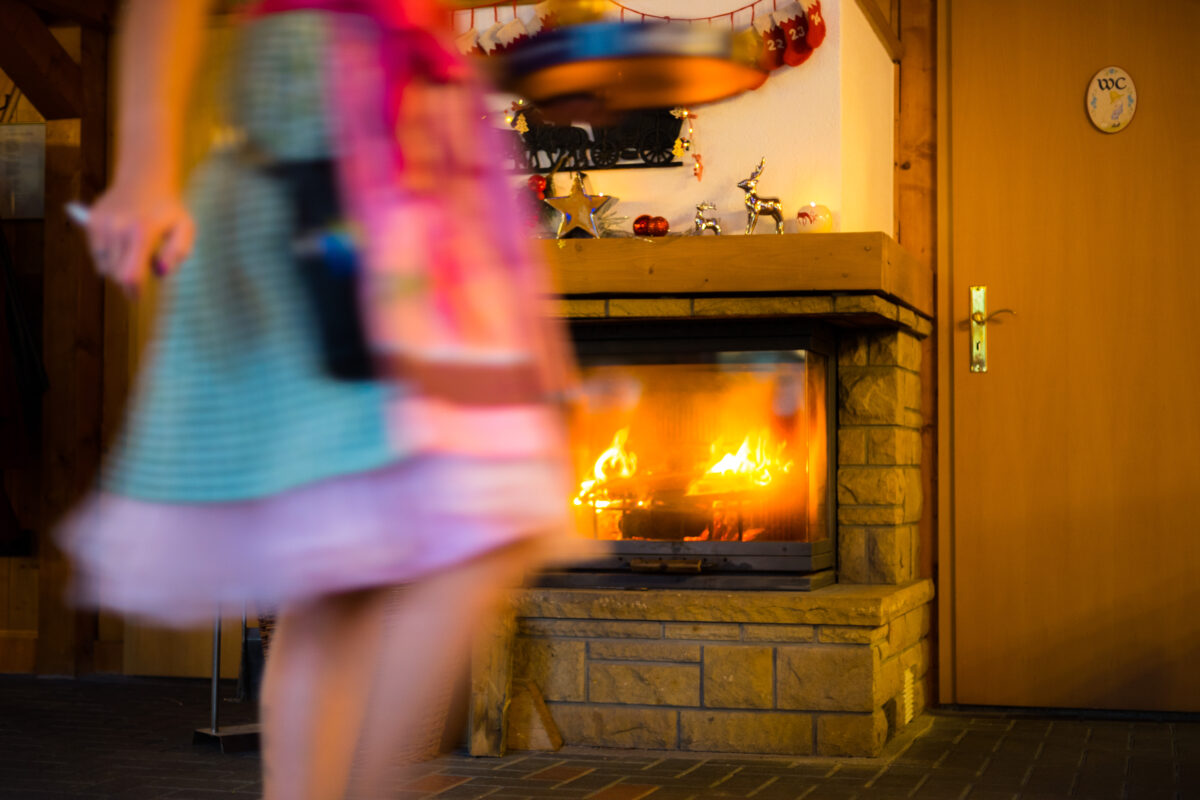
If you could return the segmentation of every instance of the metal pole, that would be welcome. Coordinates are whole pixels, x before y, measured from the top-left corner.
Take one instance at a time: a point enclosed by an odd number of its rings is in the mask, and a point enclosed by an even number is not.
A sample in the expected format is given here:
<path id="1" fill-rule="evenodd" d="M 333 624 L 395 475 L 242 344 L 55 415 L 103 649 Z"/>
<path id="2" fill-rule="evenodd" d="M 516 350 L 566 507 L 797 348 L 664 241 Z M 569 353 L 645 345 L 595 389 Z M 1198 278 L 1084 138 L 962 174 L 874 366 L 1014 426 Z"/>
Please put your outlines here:
<path id="1" fill-rule="evenodd" d="M 211 692 L 211 733 L 217 734 L 219 729 L 219 687 L 221 644 L 221 619 L 219 611 L 214 621 L 213 636 L 213 658 Z"/>

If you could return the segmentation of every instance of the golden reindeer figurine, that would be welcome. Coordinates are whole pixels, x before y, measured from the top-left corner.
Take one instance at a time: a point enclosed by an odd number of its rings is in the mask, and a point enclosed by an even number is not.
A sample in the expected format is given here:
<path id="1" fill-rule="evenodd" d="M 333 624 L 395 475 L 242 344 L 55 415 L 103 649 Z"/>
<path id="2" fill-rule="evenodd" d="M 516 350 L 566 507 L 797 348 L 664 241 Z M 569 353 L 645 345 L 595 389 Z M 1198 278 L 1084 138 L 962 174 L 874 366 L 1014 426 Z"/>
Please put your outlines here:
<path id="1" fill-rule="evenodd" d="M 706 210 L 715 210 L 716 206 L 710 202 L 703 202 L 696 205 L 697 210 L 694 219 L 694 233 L 701 236 L 705 230 L 711 230 L 717 235 L 721 235 L 722 231 L 718 219 L 705 217 L 703 213 Z"/>
<path id="2" fill-rule="evenodd" d="M 760 215 L 765 215 L 771 217 L 775 220 L 777 234 L 783 234 L 783 221 L 781 203 L 779 198 L 761 198 L 756 194 L 757 181 L 765 166 L 765 157 L 763 157 L 751 176 L 736 185 L 745 192 L 745 204 L 748 212 L 747 235 L 752 234 Z"/>

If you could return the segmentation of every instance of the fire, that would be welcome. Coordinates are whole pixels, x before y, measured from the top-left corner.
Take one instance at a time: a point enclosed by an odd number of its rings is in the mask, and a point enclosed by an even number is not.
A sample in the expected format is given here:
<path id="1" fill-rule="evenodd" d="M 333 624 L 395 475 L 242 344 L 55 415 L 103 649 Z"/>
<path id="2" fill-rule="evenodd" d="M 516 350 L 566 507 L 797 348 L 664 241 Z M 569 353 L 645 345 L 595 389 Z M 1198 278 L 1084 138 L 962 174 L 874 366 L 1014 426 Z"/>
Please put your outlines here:
<path id="1" fill-rule="evenodd" d="M 581 481 L 580 491 L 574 500 L 575 506 L 582 506 L 585 502 L 596 508 L 605 508 L 614 503 L 604 485 L 616 478 L 630 478 L 637 472 L 637 455 L 628 451 L 625 447 L 630 428 L 626 427 L 617 431 L 610 446 L 597 459 L 593 468 L 593 478 Z"/>
<path id="2" fill-rule="evenodd" d="M 767 429 L 755 434 L 747 435 L 735 453 L 727 452 L 717 458 L 718 446 L 712 447 L 715 460 L 702 477 L 689 484 L 686 495 L 696 495 L 747 490 L 768 487 L 778 475 L 790 473 L 794 462 L 782 458 L 787 443 L 773 444 Z"/>
<path id="3" fill-rule="evenodd" d="M 711 445 L 711 462 L 701 475 L 687 481 L 684 496 L 723 494 L 765 489 L 782 476 L 792 472 L 793 461 L 785 458 L 786 443 L 772 441 L 769 431 L 763 430 L 746 436 L 735 452 L 723 452 L 718 442 Z M 613 508 L 618 505 L 643 507 L 646 503 L 643 495 L 647 490 L 656 495 L 657 489 L 637 488 L 631 479 L 639 476 L 637 455 L 626 448 L 629 432 L 628 427 L 617 430 L 610 445 L 595 461 L 591 477 L 580 482 L 580 490 L 572 502 L 577 506 L 588 505 L 597 510 Z M 647 480 L 657 480 L 652 474 Z M 681 491 L 684 485 L 682 481 L 678 486 Z"/>

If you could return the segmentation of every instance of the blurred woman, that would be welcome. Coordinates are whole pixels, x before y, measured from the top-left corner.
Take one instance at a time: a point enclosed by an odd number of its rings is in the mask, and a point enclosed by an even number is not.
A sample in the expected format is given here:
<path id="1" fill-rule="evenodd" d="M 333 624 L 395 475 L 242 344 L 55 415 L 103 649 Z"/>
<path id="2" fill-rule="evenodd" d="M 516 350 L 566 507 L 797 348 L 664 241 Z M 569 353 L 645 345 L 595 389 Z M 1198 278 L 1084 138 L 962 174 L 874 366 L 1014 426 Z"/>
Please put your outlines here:
<path id="1" fill-rule="evenodd" d="M 442 738 L 449 698 L 477 630 L 489 622 L 499 596 L 562 545 L 567 524 L 564 444 L 559 407 L 571 374 L 560 331 L 538 313 L 544 284 L 501 174 L 475 78 L 448 43 L 447 13 L 426 0 L 264 0 L 244 10 L 230 96 L 232 121 L 182 200 L 179 175 L 186 102 L 211 4 L 205 0 L 129 0 L 121 23 L 116 171 L 111 185 L 93 206 L 86 228 L 97 270 L 133 292 L 154 272 L 165 276 L 163 313 L 121 437 L 106 462 L 99 487 L 64 526 L 60 539 L 76 561 L 78 602 L 180 626 L 211 618 L 219 605 L 279 608 L 280 619 L 263 688 L 264 789 L 267 800 L 385 796 L 410 761 L 430 753 Z"/>

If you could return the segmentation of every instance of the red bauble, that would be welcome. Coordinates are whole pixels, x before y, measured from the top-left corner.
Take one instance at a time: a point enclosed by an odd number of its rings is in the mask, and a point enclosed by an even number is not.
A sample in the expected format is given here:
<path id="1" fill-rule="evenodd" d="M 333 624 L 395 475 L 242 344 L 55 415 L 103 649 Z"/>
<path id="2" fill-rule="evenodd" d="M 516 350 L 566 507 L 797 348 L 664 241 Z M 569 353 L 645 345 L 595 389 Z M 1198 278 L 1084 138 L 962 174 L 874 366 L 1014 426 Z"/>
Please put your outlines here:
<path id="1" fill-rule="evenodd" d="M 651 224 L 653 218 L 649 215 L 641 215 L 633 221 L 633 231 L 636 236 L 646 236 L 651 235 Z"/>
<path id="2" fill-rule="evenodd" d="M 659 216 L 654 216 L 649 223 L 649 235 L 657 237 L 665 236 L 669 230 L 669 224 L 666 218 Z"/>
<path id="3" fill-rule="evenodd" d="M 545 199 L 545 191 L 548 184 L 546 177 L 539 175 L 532 175 L 527 178 L 526 185 L 531 193 L 535 194 L 538 200 L 541 201 Z"/>

